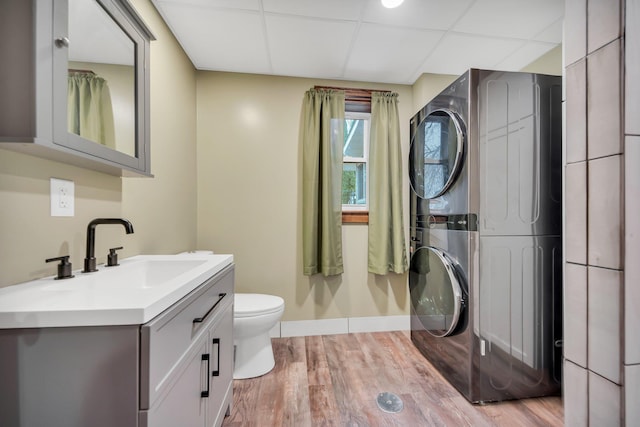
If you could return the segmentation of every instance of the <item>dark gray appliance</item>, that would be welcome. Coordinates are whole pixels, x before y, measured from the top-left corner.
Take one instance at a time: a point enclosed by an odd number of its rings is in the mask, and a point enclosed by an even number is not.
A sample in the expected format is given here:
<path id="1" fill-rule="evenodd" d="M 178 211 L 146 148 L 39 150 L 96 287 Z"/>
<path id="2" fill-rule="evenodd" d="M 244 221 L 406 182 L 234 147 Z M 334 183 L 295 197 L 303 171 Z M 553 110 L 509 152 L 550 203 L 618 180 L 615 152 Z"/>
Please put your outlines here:
<path id="1" fill-rule="evenodd" d="M 487 402 L 556 394 L 560 394 L 562 341 L 562 173 L 561 77 L 471 69 L 438 95 L 413 117 L 410 123 L 411 145 L 409 158 L 411 258 L 409 280 L 411 307 L 411 337 L 415 346 L 470 402 Z"/>

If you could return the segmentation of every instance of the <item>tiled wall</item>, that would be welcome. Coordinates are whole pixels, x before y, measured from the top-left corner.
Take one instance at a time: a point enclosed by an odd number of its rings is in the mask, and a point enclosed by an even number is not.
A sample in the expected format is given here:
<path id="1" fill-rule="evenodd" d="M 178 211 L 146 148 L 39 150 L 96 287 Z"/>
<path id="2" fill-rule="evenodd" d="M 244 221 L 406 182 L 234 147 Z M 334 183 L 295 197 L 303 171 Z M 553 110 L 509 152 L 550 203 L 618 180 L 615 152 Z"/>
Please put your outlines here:
<path id="1" fill-rule="evenodd" d="M 637 219 L 640 215 L 640 0 L 566 0 L 564 52 L 566 92 L 565 102 L 565 225 L 564 390 L 565 426 L 640 426 L 640 226 Z"/>

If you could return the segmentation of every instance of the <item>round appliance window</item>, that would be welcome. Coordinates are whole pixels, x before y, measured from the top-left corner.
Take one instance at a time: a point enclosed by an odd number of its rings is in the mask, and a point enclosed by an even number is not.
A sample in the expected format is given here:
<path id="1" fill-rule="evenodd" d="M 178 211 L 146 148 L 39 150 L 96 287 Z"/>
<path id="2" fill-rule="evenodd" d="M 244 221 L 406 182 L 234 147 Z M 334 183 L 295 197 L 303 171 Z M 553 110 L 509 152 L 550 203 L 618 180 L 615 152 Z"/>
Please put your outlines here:
<path id="1" fill-rule="evenodd" d="M 411 185 L 415 193 L 422 198 L 429 199 L 437 197 L 445 193 L 454 182 L 461 167 L 464 150 L 464 133 L 462 125 L 456 114 L 450 111 L 438 109 L 432 112 L 420 122 L 412 138 L 409 156 L 409 172 Z"/>
<path id="2" fill-rule="evenodd" d="M 442 250 L 432 247 L 421 247 L 414 254 L 411 259 L 409 278 L 410 296 L 414 313 L 428 332 L 437 337 L 444 337 L 452 334 L 456 328 L 461 317 L 463 300 L 461 284 L 453 263 Z"/>

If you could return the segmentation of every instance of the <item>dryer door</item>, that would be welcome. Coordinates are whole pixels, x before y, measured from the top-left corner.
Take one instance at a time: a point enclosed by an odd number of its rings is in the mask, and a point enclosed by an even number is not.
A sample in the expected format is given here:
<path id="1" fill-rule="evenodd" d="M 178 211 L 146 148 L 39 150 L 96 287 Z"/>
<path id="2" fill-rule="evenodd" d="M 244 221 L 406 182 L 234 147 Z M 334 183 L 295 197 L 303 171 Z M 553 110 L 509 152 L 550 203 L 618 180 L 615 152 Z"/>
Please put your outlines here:
<path id="1" fill-rule="evenodd" d="M 463 165 L 464 144 L 465 136 L 462 122 L 456 114 L 450 110 L 438 109 L 427 115 L 412 132 L 409 159 L 409 172 L 412 189 L 420 197 L 426 199 L 435 198 L 445 193 L 455 181 Z"/>
<path id="2" fill-rule="evenodd" d="M 443 337 L 454 334 L 463 313 L 464 303 L 461 279 L 456 271 L 454 263 L 441 249 L 427 246 L 418 249 L 413 255 L 411 259 L 409 278 L 410 295 L 413 313 L 428 332 L 437 337 Z"/>

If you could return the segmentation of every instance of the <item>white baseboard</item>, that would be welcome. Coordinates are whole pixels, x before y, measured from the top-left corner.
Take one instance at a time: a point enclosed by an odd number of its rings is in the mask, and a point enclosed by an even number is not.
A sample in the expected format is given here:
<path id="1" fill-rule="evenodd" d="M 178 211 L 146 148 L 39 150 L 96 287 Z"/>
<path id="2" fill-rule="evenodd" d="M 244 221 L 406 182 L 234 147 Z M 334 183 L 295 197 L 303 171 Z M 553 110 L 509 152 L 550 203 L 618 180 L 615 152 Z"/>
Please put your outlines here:
<path id="1" fill-rule="evenodd" d="M 410 317 L 407 315 L 399 315 L 395 316 L 360 317 L 353 318 L 349 318 L 349 333 L 364 332 L 378 332 L 404 330 L 410 330 Z"/>
<path id="2" fill-rule="evenodd" d="M 279 322 L 270 332 L 271 338 L 323 335 L 341 334 L 363 332 L 376 332 L 402 330 L 410 330 L 410 319 L 408 315 L 398 315 L 396 316 L 386 316 L 364 317 L 343 318 L 308 320 L 296 321 L 287 321 Z"/>

